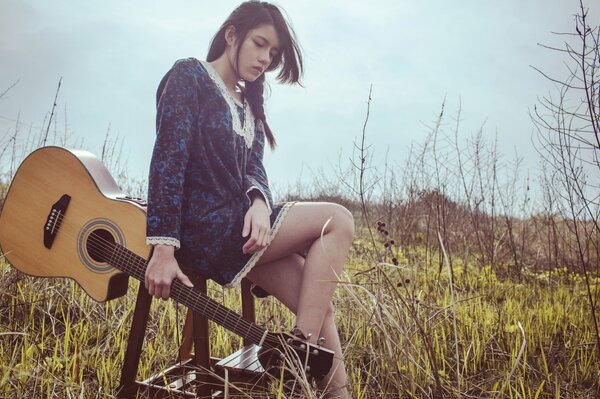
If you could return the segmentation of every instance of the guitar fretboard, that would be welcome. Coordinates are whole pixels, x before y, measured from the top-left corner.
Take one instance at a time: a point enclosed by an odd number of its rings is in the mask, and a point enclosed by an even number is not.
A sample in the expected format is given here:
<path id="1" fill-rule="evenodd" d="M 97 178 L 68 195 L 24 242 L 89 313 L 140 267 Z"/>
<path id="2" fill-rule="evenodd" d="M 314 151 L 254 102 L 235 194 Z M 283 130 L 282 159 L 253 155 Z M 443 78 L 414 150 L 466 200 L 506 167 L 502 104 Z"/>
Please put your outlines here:
<path id="1" fill-rule="evenodd" d="M 268 346 L 276 346 L 272 339 L 262 340 L 267 330 L 257 325 L 246 320 L 240 315 L 236 313 L 199 291 L 193 288 L 185 286 L 180 280 L 176 279 L 171 283 L 170 297 L 176 301 L 188 307 L 242 337 L 247 339 L 256 344 L 262 343 Z M 147 261 L 141 257 L 122 246 L 117 244 L 112 244 L 112 249 L 108 262 L 115 267 L 142 282 L 144 282 Z"/>

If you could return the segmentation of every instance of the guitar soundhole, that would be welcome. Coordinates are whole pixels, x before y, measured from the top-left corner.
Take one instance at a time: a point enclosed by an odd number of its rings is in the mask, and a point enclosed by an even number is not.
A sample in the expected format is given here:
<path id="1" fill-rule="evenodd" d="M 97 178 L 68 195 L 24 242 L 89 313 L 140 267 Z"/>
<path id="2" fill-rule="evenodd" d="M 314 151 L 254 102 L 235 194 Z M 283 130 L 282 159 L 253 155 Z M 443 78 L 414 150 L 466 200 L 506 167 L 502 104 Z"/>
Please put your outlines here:
<path id="1" fill-rule="evenodd" d="M 115 243 L 115 239 L 111 233 L 104 229 L 97 229 L 90 234 L 86 243 L 86 249 L 90 257 L 95 261 L 99 263 L 108 263 L 111 253 L 112 255 Z"/>

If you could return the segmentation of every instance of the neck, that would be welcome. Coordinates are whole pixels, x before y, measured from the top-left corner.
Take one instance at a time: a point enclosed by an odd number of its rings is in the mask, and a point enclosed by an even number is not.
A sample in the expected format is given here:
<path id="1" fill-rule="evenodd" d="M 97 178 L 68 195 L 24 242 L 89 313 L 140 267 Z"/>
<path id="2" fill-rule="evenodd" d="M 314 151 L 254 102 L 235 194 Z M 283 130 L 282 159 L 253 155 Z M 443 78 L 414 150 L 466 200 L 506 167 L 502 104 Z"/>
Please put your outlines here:
<path id="1" fill-rule="evenodd" d="M 213 67 L 219 74 L 221 78 L 227 87 L 232 93 L 236 91 L 236 86 L 239 80 L 239 77 L 235 71 L 225 51 L 219 58 L 209 63 L 213 66 Z"/>

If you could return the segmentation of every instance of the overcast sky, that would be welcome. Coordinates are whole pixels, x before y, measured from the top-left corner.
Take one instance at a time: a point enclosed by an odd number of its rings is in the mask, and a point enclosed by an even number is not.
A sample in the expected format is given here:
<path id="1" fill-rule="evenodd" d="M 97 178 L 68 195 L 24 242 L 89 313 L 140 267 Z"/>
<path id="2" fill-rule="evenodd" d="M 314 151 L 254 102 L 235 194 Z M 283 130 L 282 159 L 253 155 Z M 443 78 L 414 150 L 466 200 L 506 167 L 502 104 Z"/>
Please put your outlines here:
<path id="1" fill-rule="evenodd" d="M 267 116 L 280 145 L 274 153 L 266 152 L 265 164 L 275 192 L 301 179 L 308 182 L 319 169 L 332 174 L 341 156 L 342 162 L 351 155 L 352 144 L 361 134 L 370 84 L 373 90 L 367 138 L 376 154 L 383 155 L 389 149 L 391 161 L 400 165 L 412 142 L 422 142 L 445 97 L 447 113 L 454 114 L 462 103 L 461 136 L 468 137 L 485 122 L 484 132 L 491 141 L 497 132 L 499 150 L 508 158 L 512 158 L 516 147 L 526 161 L 525 165 L 534 173 L 538 160 L 530 140 L 533 127 L 528 115 L 538 97 L 555 91 L 554 86 L 531 68 L 531 64 L 558 78 L 566 74 L 558 56 L 536 44 L 560 45 L 561 38 L 549 32 L 573 32 L 577 0 L 508 0 L 502 1 L 392 0 L 388 1 L 328 0 L 280 0 L 292 23 L 305 54 L 304 88 L 272 85 L 272 93 L 267 102 Z M 63 80 L 57 105 L 59 131 L 64 133 L 65 113 L 68 132 L 83 140 L 83 147 L 99 155 L 109 124 L 112 137 L 121 137 L 129 174 L 146 179 L 155 135 L 155 90 L 161 78 L 177 59 L 193 56 L 204 60 L 211 37 L 239 1 L 148 1 L 67 1 L 1 0 L 0 5 L 0 92 L 19 81 L 0 101 L 0 142 L 13 133 L 18 115 L 24 138 L 30 125 L 39 130 L 51 108 L 59 78 Z M 590 11 L 592 21 L 599 22 L 599 7 Z"/>

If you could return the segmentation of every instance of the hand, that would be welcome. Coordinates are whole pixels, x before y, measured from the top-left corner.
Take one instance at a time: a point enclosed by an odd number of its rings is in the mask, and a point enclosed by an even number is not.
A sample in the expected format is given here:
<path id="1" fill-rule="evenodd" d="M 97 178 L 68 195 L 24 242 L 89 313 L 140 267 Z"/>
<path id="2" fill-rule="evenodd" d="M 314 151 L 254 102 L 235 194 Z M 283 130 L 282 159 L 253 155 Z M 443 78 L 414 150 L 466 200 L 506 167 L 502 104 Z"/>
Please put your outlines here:
<path id="1" fill-rule="evenodd" d="M 150 295 L 165 300 L 170 296 L 170 287 L 173 279 L 177 278 L 185 285 L 189 287 L 193 287 L 193 285 L 187 276 L 181 270 L 174 256 L 174 247 L 166 245 L 156 245 L 154 249 L 153 254 L 148 264 L 145 274 L 144 284 Z"/>
<path id="2" fill-rule="evenodd" d="M 253 202 L 251 206 L 246 213 L 244 220 L 244 224 L 242 233 L 242 237 L 246 237 L 250 233 L 250 237 L 243 247 L 242 250 L 244 254 L 249 253 L 253 253 L 269 245 L 270 243 L 270 220 L 268 212 L 268 208 L 265 202 L 261 197 L 257 197 Z"/>

